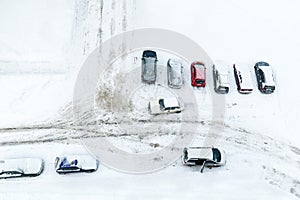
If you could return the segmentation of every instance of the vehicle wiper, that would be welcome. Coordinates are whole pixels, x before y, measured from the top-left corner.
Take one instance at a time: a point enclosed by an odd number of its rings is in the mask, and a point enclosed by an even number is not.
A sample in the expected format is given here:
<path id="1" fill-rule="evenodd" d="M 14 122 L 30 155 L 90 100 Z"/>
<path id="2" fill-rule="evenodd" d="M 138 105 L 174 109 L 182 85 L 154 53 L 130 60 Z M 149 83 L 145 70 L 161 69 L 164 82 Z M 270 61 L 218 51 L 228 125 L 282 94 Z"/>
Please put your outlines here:
<path id="1" fill-rule="evenodd" d="M 205 160 L 202 165 L 200 169 L 200 171 L 202 174 L 206 163 L 206 160 Z"/>

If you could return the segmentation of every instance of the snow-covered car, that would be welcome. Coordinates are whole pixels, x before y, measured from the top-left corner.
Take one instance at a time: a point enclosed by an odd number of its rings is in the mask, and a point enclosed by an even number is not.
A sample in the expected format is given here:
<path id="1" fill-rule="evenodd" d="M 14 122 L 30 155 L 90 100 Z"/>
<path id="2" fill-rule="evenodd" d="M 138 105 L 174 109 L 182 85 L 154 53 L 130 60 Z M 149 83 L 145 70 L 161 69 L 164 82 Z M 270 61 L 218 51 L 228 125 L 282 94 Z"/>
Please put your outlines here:
<path id="1" fill-rule="evenodd" d="M 268 94 L 273 93 L 275 89 L 275 81 L 274 74 L 272 68 L 269 64 L 269 63 L 261 61 L 262 62 L 257 62 L 254 67 L 258 85 L 258 89 L 263 93 Z"/>
<path id="2" fill-rule="evenodd" d="M 202 62 L 193 62 L 191 65 L 191 85 L 197 87 L 205 87 L 206 85 L 206 68 L 204 63 Z"/>
<path id="3" fill-rule="evenodd" d="M 184 106 L 182 102 L 180 102 L 177 98 L 173 97 L 169 97 L 171 98 L 164 98 L 154 99 L 150 100 L 149 105 L 149 110 L 150 114 L 155 115 L 159 114 L 174 113 L 179 113 L 184 110 Z"/>
<path id="4" fill-rule="evenodd" d="M 143 50 L 142 61 L 142 70 L 141 77 L 143 82 L 150 83 L 155 83 L 156 79 L 157 69 L 157 55 L 155 51 L 149 50 L 145 50 L 144 52 Z"/>
<path id="5" fill-rule="evenodd" d="M 184 165 L 190 166 L 201 165 L 201 172 L 203 171 L 204 167 L 217 167 L 222 166 L 226 164 L 226 155 L 224 150 L 221 150 L 217 148 L 211 147 L 187 147 L 189 148 L 184 148 L 182 157 L 182 161 Z"/>
<path id="6" fill-rule="evenodd" d="M 0 162 L 0 178 L 6 178 L 25 177 L 30 177 L 37 176 L 41 174 L 44 168 L 44 163 L 42 159 L 36 158 L 14 158 L 12 159 L 1 159 Z"/>
<path id="7" fill-rule="evenodd" d="M 235 79 L 236 81 L 237 86 L 237 90 L 242 94 L 248 94 L 252 92 L 253 90 L 253 86 L 251 74 L 249 69 L 247 65 L 239 64 L 234 64 L 233 66 Z"/>
<path id="8" fill-rule="evenodd" d="M 169 59 L 167 65 L 167 73 L 168 83 L 169 87 L 173 88 L 177 88 L 177 89 L 181 88 L 182 84 L 183 84 L 182 69 L 183 68 L 182 64 L 179 60 L 175 59 Z"/>
<path id="9" fill-rule="evenodd" d="M 229 91 L 229 72 L 225 66 L 213 65 L 213 70 L 214 84 L 214 88 L 217 93 L 228 93 Z"/>
<path id="10" fill-rule="evenodd" d="M 97 160 L 92 157 L 88 155 L 69 155 L 71 156 L 67 156 L 57 157 L 55 160 L 55 168 L 56 172 L 61 174 L 79 172 L 92 172 L 97 170 L 98 166 L 98 160 Z"/>

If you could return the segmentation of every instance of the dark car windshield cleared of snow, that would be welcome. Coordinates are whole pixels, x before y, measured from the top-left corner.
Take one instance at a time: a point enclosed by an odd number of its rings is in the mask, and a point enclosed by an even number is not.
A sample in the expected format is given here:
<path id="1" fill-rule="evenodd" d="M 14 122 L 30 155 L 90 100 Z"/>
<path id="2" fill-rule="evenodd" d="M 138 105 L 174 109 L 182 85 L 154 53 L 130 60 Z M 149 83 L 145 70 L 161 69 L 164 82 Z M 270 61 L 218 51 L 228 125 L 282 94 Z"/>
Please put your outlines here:
<path id="1" fill-rule="evenodd" d="M 213 153 L 213 160 L 216 162 L 220 162 L 221 160 L 221 155 L 219 150 L 214 148 L 212 149 Z"/>
<path id="2" fill-rule="evenodd" d="M 258 62 L 258 64 L 257 62 L 258 66 L 269 66 L 269 63 L 265 62 Z"/>
<path id="3" fill-rule="evenodd" d="M 152 51 L 144 51 L 143 53 L 143 57 L 151 57 L 156 58 L 157 56 L 156 57 L 156 52 Z"/>
<path id="4" fill-rule="evenodd" d="M 270 91 L 274 91 L 275 90 L 275 86 L 265 86 L 265 90 Z"/>
<path id="5" fill-rule="evenodd" d="M 165 110 L 164 100 L 162 99 L 159 100 L 160 110 Z"/>

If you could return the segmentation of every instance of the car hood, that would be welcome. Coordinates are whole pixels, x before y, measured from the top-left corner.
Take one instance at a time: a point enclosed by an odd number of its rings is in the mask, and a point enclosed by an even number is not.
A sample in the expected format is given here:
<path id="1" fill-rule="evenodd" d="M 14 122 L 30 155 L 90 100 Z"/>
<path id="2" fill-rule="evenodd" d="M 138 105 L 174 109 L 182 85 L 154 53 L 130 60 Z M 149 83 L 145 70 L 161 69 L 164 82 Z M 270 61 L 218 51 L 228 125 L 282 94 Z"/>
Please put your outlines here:
<path id="1" fill-rule="evenodd" d="M 157 99 L 151 99 L 149 103 L 150 110 L 151 114 L 157 114 L 161 112 L 160 107 L 160 106 Z"/>
<path id="2" fill-rule="evenodd" d="M 224 150 L 219 149 L 219 150 L 221 154 L 221 161 L 219 162 L 221 165 L 225 165 L 226 163 L 227 158 L 226 154 Z"/>

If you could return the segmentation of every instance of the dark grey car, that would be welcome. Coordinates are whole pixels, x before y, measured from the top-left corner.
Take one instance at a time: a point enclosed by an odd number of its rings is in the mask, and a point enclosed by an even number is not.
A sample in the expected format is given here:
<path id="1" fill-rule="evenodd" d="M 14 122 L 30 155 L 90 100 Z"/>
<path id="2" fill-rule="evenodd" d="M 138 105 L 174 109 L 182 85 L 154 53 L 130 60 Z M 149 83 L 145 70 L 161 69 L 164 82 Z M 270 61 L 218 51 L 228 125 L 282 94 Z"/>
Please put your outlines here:
<path id="1" fill-rule="evenodd" d="M 274 74 L 272 68 L 269 63 L 261 61 L 259 62 L 257 62 L 254 67 L 258 85 L 258 89 L 263 93 L 268 94 L 273 93 L 275 89 L 275 81 Z"/>
<path id="2" fill-rule="evenodd" d="M 157 56 L 155 51 L 150 50 L 146 50 L 143 52 L 142 59 L 142 70 L 141 77 L 143 82 L 150 83 L 155 83 L 156 79 L 157 69 Z"/>

